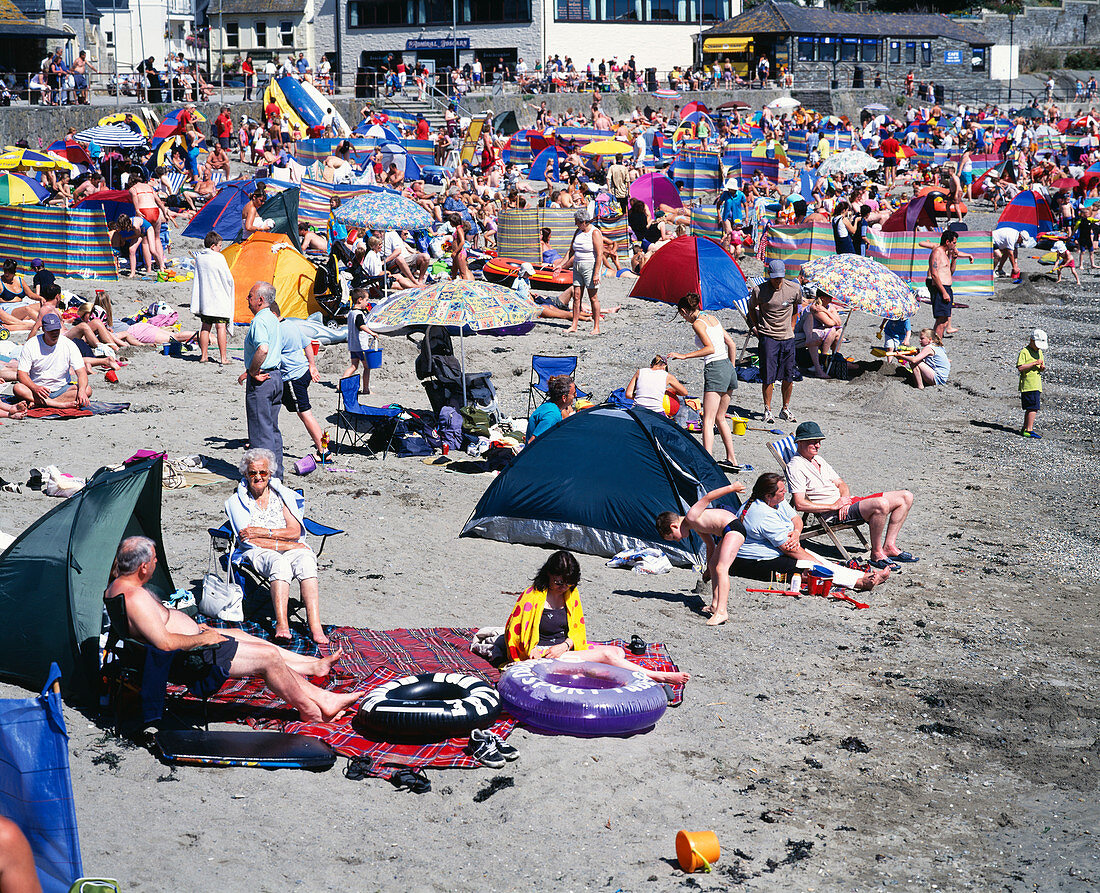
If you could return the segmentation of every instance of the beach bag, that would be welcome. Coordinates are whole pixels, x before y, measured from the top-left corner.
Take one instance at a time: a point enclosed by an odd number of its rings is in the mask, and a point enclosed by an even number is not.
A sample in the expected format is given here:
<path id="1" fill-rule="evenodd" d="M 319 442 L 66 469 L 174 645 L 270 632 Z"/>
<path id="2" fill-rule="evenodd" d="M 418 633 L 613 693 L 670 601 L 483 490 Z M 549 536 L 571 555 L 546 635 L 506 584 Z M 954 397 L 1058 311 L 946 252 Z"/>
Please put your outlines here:
<path id="1" fill-rule="evenodd" d="M 216 617 L 221 620 L 239 622 L 243 621 L 243 589 L 234 582 L 228 582 L 215 572 L 209 572 L 203 577 L 202 595 L 198 603 L 199 612 L 208 617 Z"/>
<path id="2" fill-rule="evenodd" d="M 463 420 L 462 429 L 464 433 L 477 437 L 489 437 L 490 427 L 492 423 L 492 417 L 486 410 L 474 403 L 471 403 L 459 410 Z"/>
<path id="3" fill-rule="evenodd" d="M 827 373 L 829 377 L 838 380 L 849 380 L 849 359 L 838 351 L 831 354 L 828 364 Z"/>
<path id="4" fill-rule="evenodd" d="M 435 452 L 422 432 L 422 426 L 417 420 L 399 420 L 396 426 L 394 434 L 395 454 L 399 457 L 419 457 L 431 455 Z"/>
<path id="5" fill-rule="evenodd" d="M 450 406 L 443 406 L 439 414 L 439 432 L 442 440 L 452 449 L 461 449 L 463 441 L 462 430 L 463 420 L 458 410 Z"/>

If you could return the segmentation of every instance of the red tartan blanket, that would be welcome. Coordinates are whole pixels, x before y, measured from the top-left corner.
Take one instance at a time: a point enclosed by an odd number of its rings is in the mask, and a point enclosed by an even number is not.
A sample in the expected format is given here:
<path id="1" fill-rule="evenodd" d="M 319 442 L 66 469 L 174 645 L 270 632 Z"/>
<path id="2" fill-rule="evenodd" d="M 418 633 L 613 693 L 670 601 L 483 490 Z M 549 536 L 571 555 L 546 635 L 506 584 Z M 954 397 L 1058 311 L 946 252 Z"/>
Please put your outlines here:
<path id="1" fill-rule="evenodd" d="M 407 745 L 373 741 L 360 735 L 352 726 L 350 715 L 334 723 L 309 723 L 298 720 L 296 712 L 264 686 L 258 677 L 229 680 L 210 701 L 211 705 L 224 705 L 224 709 L 212 710 L 213 718 L 247 724 L 255 728 L 305 734 L 325 740 L 337 753 L 349 757 L 370 757 L 369 775 L 387 779 L 402 769 L 441 768 L 478 768 L 483 765 L 464 752 L 468 740 L 462 737 L 425 745 Z M 345 655 L 325 682 L 325 687 L 336 691 L 369 690 L 405 675 L 443 671 L 468 673 L 496 684 L 501 672 L 468 649 L 473 630 L 441 628 L 378 630 L 335 627 L 326 631 L 334 648 L 343 648 Z M 671 671 L 676 670 L 663 645 L 649 644 L 646 655 L 630 658 L 648 669 Z M 491 729 L 505 739 L 517 724 L 513 718 L 503 713 Z M 293 650 L 316 653 L 313 643 L 295 633 Z M 248 622 L 240 626 L 255 635 L 270 639 L 270 633 Z M 674 686 L 671 707 L 680 705 L 683 695 L 683 686 Z M 628 649 L 625 641 L 615 639 L 608 643 Z M 212 625 L 229 626 L 215 621 Z"/>

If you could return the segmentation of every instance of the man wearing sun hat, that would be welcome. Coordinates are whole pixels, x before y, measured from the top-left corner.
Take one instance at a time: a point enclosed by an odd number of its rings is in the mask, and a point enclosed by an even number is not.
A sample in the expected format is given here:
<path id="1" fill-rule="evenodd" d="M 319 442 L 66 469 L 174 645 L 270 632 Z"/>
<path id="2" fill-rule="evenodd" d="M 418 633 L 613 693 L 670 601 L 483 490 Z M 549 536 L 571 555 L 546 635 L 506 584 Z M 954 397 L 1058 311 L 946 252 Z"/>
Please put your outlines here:
<path id="1" fill-rule="evenodd" d="M 58 313 L 45 313 L 41 321 L 41 333 L 24 345 L 18 360 L 17 379 L 12 390 L 18 399 L 31 402 L 34 406 L 58 409 L 81 408 L 88 406 L 91 392 L 84 360 L 75 344 L 61 333 L 62 322 Z"/>
<path id="2" fill-rule="evenodd" d="M 797 452 L 786 464 L 786 473 L 792 504 L 796 511 L 814 513 L 828 523 L 866 522 L 870 529 L 870 565 L 874 568 L 899 570 L 899 563 L 911 563 L 920 560 L 897 546 L 897 537 L 913 504 L 914 496 L 909 490 L 884 492 L 862 497 L 853 497 L 847 484 L 819 454 L 825 436 L 817 422 L 809 421 L 798 425 L 794 435 Z"/>
<path id="3" fill-rule="evenodd" d="M 784 261 L 772 258 L 767 267 L 768 280 L 752 289 L 747 314 L 751 332 L 759 338 L 760 367 L 765 424 L 774 424 L 771 405 L 774 382 L 781 381 L 782 405 L 779 418 L 786 421 L 795 422 L 790 406 L 796 370 L 793 325 L 793 313 L 801 302 L 801 288 L 792 280 L 787 280 Z"/>

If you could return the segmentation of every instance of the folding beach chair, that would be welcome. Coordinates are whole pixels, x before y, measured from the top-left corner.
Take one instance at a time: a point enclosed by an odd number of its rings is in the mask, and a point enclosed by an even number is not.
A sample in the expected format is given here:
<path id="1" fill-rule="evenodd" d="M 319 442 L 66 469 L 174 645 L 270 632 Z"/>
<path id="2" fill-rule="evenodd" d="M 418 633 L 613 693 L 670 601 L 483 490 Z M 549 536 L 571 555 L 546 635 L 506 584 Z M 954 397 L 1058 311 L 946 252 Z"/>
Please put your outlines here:
<path id="1" fill-rule="evenodd" d="M 550 378 L 556 375 L 566 375 L 575 376 L 579 358 L 568 356 L 555 356 L 533 355 L 529 385 L 529 400 L 527 412 L 528 417 L 535 406 L 540 405 L 547 399 L 547 393 Z M 583 399 L 589 396 L 588 392 L 582 391 L 578 386 L 577 391 L 577 397 Z"/>
<path id="2" fill-rule="evenodd" d="M 845 560 L 849 561 L 852 557 L 836 535 L 840 531 L 848 529 L 853 530 L 865 549 L 869 545 L 860 528 L 864 521 L 838 522 L 830 525 L 820 515 L 806 511 L 803 515 L 803 529 L 800 540 L 811 540 L 828 536 Z M 789 435 L 781 439 L 768 444 L 768 448 L 778 463 L 786 478 L 787 476 L 787 464 L 796 453 L 797 447 L 793 435 Z"/>
<path id="3" fill-rule="evenodd" d="M 402 411 L 399 406 L 373 407 L 361 404 L 359 400 L 360 375 L 352 375 L 340 380 L 337 413 L 336 440 L 333 453 L 338 453 L 341 443 L 366 449 L 371 456 L 377 456 L 378 450 L 369 442 L 382 443 L 382 457 L 384 461 L 395 435 L 399 416 Z"/>

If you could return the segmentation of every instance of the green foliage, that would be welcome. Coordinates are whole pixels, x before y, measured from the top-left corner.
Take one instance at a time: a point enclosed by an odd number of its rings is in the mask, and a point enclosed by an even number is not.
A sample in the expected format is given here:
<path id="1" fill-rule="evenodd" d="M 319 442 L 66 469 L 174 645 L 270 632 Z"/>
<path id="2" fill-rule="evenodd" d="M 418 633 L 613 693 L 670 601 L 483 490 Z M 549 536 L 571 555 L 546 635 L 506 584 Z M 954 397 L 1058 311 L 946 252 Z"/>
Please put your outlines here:
<path id="1" fill-rule="evenodd" d="M 1065 58 L 1064 68 L 1073 69 L 1082 69 L 1091 70 L 1100 68 L 1100 50 L 1088 49 L 1070 51 Z"/>

